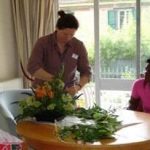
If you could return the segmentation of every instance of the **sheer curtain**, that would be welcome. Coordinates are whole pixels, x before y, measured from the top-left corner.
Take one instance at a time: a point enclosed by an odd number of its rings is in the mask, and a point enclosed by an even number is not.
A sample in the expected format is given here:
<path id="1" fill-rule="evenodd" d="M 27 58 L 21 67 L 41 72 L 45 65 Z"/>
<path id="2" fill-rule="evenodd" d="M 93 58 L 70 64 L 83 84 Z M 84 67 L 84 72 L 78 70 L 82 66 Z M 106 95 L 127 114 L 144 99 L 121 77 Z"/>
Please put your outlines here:
<path id="1" fill-rule="evenodd" d="M 11 0 L 13 17 L 14 22 L 16 39 L 17 47 L 17 52 L 24 67 L 25 68 L 26 68 L 27 62 L 31 52 L 34 44 L 37 39 L 41 36 L 48 34 L 51 32 L 53 32 L 55 29 L 56 16 L 58 8 L 58 1 L 56 0 Z M 29 84 L 28 80 L 23 77 L 24 88 L 29 86 Z M 21 72 L 20 70 L 20 74 L 23 76 Z"/>

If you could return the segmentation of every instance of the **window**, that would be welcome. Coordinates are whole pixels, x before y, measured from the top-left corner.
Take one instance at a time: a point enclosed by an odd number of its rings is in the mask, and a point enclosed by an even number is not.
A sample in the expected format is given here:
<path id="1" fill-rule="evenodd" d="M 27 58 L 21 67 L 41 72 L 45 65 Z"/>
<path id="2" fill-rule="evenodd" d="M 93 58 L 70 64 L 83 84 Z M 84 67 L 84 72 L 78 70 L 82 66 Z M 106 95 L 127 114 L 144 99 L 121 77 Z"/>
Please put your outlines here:
<path id="1" fill-rule="evenodd" d="M 70 3 L 63 5 L 63 0 L 59 0 L 59 8 L 65 10 L 73 10 L 74 14 L 78 19 L 80 23 L 80 27 L 78 31 L 76 36 L 84 42 L 87 48 L 89 56 L 90 63 L 93 69 L 93 82 L 91 86 L 96 86 L 96 90 L 94 91 L 90 89 L 92 91 L 92 95 L 99 91 L 101 97 L 96 96 L 96 102 L 101 101 L 100 103 L 103 107 L 108 108 L 111 106 L 116 107 L 125 107 L 127 103 L 130 98 L 130 94 L 133 81 L 137 78 L 137 74 L 144 70 L 144 63 L 147 57 L 150 56 L 150 39 L 149 35 L 150 35 L 148 28 L 150 23 L 149 15 L 150 7 L 150 0 L 126 0 L 122 1 L 118 0 L 104 0 L 84 1 L 76 0 L 72 6 Z M 140 47 L 137 43 L 137 39 L 140 40 L 139 33 L 137 35 L 137 26 L 140 27 L 140 19 L 136 17 L 136 12 L 139 11 L 140 5 L 139 6 L 140 1 L 142 5 L 141 20 L 142 33 L 141 36 L 141 43 Z M 100 77 L 97 71 L 99 68 L 95 64 L 95 52 L 100 51 Z M 96 27 L 99 27 L 99 38 L 95 38 L 94 38 L 98 29 L 94 29 L 94 24 L 100 24 Z M 99 10 L 99 18 L 94 20 L 94 13 L 97 13 Z M 95 1 L 99 1 L 99 6 L 94 8 Z M 94 49 L 95 44 L 99 44 L 100 49 Z M 95 82 L 95 78 L 99 78 L 99 82 Z M 137 65 L 140 61 L 141 66 Z M 91 106 L 91 97 L 89 100 Z M 96 12 L 94 9 L 98 9 Z M 95 42 L 98 39 L 100 41 Z"/>
<path id="2" fill-rule="evenodd" d="M 108 25 L 114 29 L 120 29 L 124 26 L 122 25 L 127 25 L 129 22 L 129 20 L 132 16 L 135 20 L 135 8 L 130 8 L 118 9 L 114 8 L 116 9 L 110 10 L 108 12 Z"/>

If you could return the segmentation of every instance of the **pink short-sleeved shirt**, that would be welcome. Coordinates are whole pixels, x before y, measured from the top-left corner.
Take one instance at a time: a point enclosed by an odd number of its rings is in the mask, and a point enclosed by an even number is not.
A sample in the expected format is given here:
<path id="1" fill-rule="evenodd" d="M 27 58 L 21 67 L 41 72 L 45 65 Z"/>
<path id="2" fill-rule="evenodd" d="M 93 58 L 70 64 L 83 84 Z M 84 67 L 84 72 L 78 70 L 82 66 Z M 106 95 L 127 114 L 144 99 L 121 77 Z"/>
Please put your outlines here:
<path id="1" fill-rule="evenodd" d="M 139 98 L 142 100 L 143 108 L 144 112 L 150 113 L 150 85 L 148 84 L 147 83 L 145 87 L 144 84 L 144 78 L 140 79 L 139 79 L 135 81 L 132 88 L 132 92 L 131 96 L 136 99 L 140 99 Z"/>

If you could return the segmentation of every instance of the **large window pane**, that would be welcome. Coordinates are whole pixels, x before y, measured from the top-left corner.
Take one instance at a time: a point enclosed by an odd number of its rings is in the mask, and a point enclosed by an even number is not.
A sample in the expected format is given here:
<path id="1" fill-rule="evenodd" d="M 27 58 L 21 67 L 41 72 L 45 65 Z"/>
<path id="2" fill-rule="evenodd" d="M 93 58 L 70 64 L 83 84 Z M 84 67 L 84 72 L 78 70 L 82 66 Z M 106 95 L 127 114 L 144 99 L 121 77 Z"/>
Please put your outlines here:
<path id="1" fill-rule="evenodd" d="M 150 32 L 149 28 L 150 24 L 150 14 L 149 16 L 150 10 L 150 0 L 141 0 L 141 72 L 143 73 L 145 69 L 145 62 L 147 58 L 150 58 Z"/>
<path id="2" fill-rule="evenodd" d="M 101 103 L 103 107 L 107 108 L 111 106 L 120 108 L 125 107 L 130 97 L 131 82 L 129 85 L 129 80 L 134 80 L 136 77 L 136 0 L 128 0 L 122 1 L 118 0 L 99 0 L 99 10 L 100 18 L 99 16 L 100 34 L 99 32 L 100 38 L 99 44 L 100 46 L 100 82 L 101 88 L 100 86 Z M 87 89 L 82 91 L 84 94 L 83 98 L 87 101 L 81 105 L 91 106 L 95 101 L 95 93 L 94 89 L 95 89 L 94 77 L 96 70 L 94 72 L 94 61 L 95 63 L 94 54 L 94 15 L 93 0 L 59 0 L 59 8 L 73 13 L 78 19 L 80 24 L 80 27 L 76 34 L 76 36 L 84 42 L 86 47 L 88 51 L 90 63 L 93 69 L 93 81 Z M 126 89 L 126 85 L 128 86 Z"/>
<path id="3" fill-rule="evenodd" d="M 94 61 L 94 15 L 93 4 L 93 0 L 59 0 L 59 9 L 61 10 L 65 10 L 66 12 L 73 13 L 77 18 L 79 22 L 79 28 L 77 31 L 75 36 L 79 39 L 84 42 L 86 48 L 87 48 L 90 64 L 93 71 Z M 95 94 L 94 90 L 95 90 L 93 81 L 91 83 L 86 85 L 86 87 L 80 92 L 84 94 L 80 97 L 81 101 L 77 101 L 79 102 L 79 105 L 88 107 L 92 105 L 95 101 Z M 93 79 L 95 77 L 92 77 L 92 81 Z"/>
<path id="4" fill-rule="evenodd" d="M 136 56 L 135 58 L 136 46 L 136 38 L 135 34 L 136 28 L 135 29 L 136 23 L 136 15 L 135 17 L 136 5 L 135 0 L 129 1 L 123 1 L 109 0 L 109 2 L 100 0 L 100 30 L 101 58 L 101 77 L 104 78 L 113 78 L 130 79 L 134 79 L 135 77 L 135 62 Z"/>
<path id="5" fill-rule="evenodd" d="M 101 93 L 101 106 L 105 108 L 115 107 L 116 108 L 122 108 L 127 107 L 127 104 L 130 98 L 131 88 L 131 84 L 129 85 L 128 90 L 123 90 L 122 86 L 125 87 L 128 82 L 122 80 L 134 80 L 136 77 L 136 0 L 125 1 L 121 1 L 111 0 L 108 1 L 100 0 L 100 21 L 99 19 L 100 27 L 100 40 L 101 62 L 100 60 L 101 68 L 101 78 L 102 85 L 104 84 L 106 88 L 100 87 L 102 88 Z"/>
<path id="6" fill-rule="evenodd" d="M 83 41 L 87 49 L 89 57 L 90 63 L 93 67 L 94 61 L 94 27 L 94 22 L 93 5 L 92 0 L 59 0 L 59 9 L 65 10 L 67 12 L 73 13 L 77 18 L 79 22 L 79 27 L 78 31 L 77 31 L 75 36 L 81 40 L 82 41 Z"/>

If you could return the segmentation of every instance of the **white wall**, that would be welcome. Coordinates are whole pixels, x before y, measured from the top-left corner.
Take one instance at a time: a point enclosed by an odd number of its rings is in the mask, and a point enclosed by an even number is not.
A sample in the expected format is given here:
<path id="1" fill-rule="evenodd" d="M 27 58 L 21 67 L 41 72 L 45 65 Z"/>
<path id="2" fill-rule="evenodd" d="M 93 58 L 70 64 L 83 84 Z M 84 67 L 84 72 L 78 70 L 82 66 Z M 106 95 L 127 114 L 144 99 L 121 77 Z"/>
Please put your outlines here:
<path id="1" fill-rule="evenodd" d="M 0 0 L 0 91 L 11 89 L 22 88 L 22 82 L 20 78 L 18 78 L 18 59 L 16 49 L 15 37 L 13 25 L 11 9 L 11 0 Z M 0 129 L 10 132 L 11 130 L 6 120 L 7 119 L 3 117 L 0 111 Z"/>
<path id="2" fill-rule="evenodd" d="M 18 64 L 17 57 L 16 49 L 15 36 L 14 31 L 12 18 L 11 5 L 11 0 L 0 0 L 0 82 L 7 80 L 9 80 L 17 77 Z"/>

